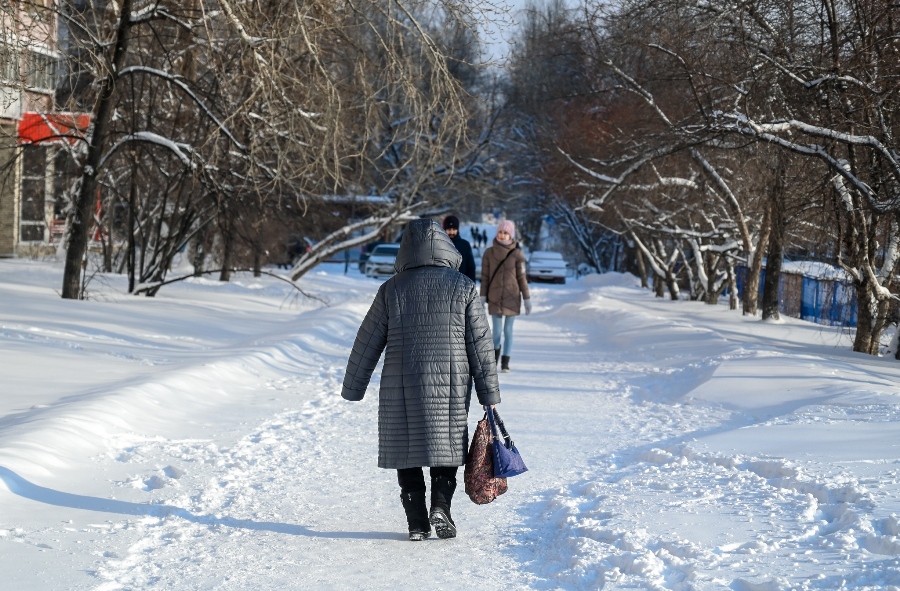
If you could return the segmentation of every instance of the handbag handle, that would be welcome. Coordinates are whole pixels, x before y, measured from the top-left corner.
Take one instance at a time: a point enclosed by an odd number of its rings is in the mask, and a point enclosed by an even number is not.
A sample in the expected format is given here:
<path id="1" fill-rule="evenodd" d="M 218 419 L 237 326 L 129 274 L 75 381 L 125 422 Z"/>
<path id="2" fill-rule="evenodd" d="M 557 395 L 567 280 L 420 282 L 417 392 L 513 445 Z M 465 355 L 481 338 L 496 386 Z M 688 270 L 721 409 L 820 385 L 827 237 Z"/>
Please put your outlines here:
<path id="1" fill-rule="evenodd" d="M 504 441 L 504 446 L 511 450 L 514 444 L 499 414 L 494 408 L 488 407 L 486 414 L 491 426 L 492 434 L 498 438 L 502 438 L 498 435 L 498 431 Z"/>

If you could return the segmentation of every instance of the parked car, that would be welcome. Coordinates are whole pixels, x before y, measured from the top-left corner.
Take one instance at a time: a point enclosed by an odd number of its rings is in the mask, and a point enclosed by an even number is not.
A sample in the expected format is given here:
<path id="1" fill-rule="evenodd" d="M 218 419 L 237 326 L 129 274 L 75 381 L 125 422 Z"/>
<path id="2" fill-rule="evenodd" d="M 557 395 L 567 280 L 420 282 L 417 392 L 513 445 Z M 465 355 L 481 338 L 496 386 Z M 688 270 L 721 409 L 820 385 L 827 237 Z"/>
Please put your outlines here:
<path id="1" fill-rule="evenodd" d="M 395 273 L 394 266 L 400 245 L 396 243 L 386 243 L 376 246 L 365 262 L 365 276 L 372 277 L 390 276 Z"/>
<path id="2" fill-rule="evenodd" d="M 548 281 L 558 283 L 565 284 L 567 275 L 567 265 L 561 253 L 550 251 L 533 251 L 528 259 L 526 266 L 526 275 L 529 281 Z"/>
<path id="3" fill-rule="evenodd" d="M 378 240 L 366 244 L 361 247 L 358 259 L 358 268 L 361 273 L 365 273 L 366 267 L 366 263 L 372 252 L 377 246 L 385 242 Z"/>

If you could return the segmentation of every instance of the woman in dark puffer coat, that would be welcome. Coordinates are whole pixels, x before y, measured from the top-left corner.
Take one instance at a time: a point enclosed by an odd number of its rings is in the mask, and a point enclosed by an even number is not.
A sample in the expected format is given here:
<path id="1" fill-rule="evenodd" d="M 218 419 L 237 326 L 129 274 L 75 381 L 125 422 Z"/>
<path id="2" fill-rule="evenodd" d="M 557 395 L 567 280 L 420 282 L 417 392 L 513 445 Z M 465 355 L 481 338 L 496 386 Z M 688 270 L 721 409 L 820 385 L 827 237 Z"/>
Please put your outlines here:
<path id="1" fill-rule="evenodd" d="M 500 397 L 490 330 L 474 282 L 457 271 L 462 258 L 447 235 L 432 219 L 411 221 L 404 234 L 394 268 L 398 273 L 381 286 L 359 330 L 347 366 L 341 397 L 355 402 L 362 399 L 381 354 L 386 349 L 379 394 L 379 468 L 396 469 L 411 540 L 428 538 L 433 524 L 439 538 L 454 538 L 457 532 L 449 511 L 459 466 L 465 463 L 468 440 L 469 377 L 473 378 L 479 402 L 483 405 L 498 405 Z M 431 467 L 431 511 L 426 509 L 423 466 Z"/>

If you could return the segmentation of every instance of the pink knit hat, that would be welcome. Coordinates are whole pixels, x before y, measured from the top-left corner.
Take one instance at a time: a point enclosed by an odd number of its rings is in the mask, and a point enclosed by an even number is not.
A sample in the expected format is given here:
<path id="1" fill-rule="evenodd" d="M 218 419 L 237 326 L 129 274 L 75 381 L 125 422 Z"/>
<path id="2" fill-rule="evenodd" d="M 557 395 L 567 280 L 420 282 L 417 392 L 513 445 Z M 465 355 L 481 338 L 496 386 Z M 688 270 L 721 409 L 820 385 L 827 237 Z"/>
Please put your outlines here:
<path id="1" fill-rule="evenodd" d="M 515 226 L 512 221 L 507 219 L 501 222 L 497 227 L 497 232 L 504 231 L 509 234 L 510 238 L 514 240 L 515 238 Z"/>

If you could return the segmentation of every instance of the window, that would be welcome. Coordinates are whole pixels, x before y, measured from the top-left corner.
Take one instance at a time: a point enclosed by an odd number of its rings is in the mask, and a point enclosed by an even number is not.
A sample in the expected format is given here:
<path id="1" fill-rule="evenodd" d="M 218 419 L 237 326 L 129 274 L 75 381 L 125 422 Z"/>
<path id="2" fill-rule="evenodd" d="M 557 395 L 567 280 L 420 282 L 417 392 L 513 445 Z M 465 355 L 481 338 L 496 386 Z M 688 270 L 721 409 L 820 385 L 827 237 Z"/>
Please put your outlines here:
<path id="1" fill-rule="evenodd" d="M 72 188 L 72 186 L 79 173 L 70 152 L 65 149 L 56 150 L 54 158 L 54 166 L 52 196 L 55 203 L 54 214 L 56 218 L 63 218 L 63 213 L 61 210 L 61 205 L 69 201 L 67 194 Z"/>
<path id="2" fill-rule="evenodd" d="M 48 90 L 55 90 L 56 64 L 56 60 L 53 56 L 34 51 L 27 51 L 26 78 L 26 86 L 37 89 Z"/>
<path id="3" fill-rule="evenodd" d="M 45 217 L 47 161 L 47 148 L 39 146 L 27 146 L 22 153 L 22 175 L 20 199 L 20 241 L 25 242 L 44 241 L 46 222 Z"/>
<path id="4" fill-rule="evenodd" d="M 43 178 L 45 173 L 46 165 L 46 148 L 37 145 L 35 146 L 27 146 L 23 152 L 23 178 Z"/>
<path id="5" fill-rule="evenodd" d="M 44 179 L 23 179 L 22 183 L 21 206 L 21 220 L 31 222 L 44 222 L 44 191 L 45 187 Z"/>
<path id="6" fill-rule="evenodd" d="M 0 80 L 17 85 L 21 82 L 19 58 L 19 54 L 14 48 L 9 45 L 4 43 L 0 43 Z"/>
<path id="7" fill-rule="evenodd" d="M 20 241 L 23 242 L 40 242 L 44 241 L 44 231 L 43 224 L 29 224 L 27 225 L 23 224 L 21 228 Z"/>

